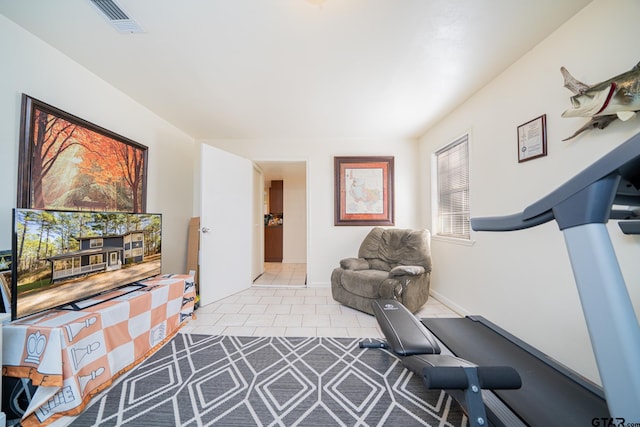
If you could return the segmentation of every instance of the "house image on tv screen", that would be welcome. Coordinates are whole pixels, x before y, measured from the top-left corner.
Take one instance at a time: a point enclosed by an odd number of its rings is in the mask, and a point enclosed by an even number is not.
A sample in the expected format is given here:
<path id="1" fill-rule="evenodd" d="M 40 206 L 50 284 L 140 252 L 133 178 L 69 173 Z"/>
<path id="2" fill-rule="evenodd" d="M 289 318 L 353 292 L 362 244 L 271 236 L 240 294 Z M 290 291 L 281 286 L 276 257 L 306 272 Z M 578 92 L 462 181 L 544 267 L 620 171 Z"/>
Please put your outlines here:
<path id="1" fill-rule="evenodd" d="M 78 237 L 74 238 L 79 242 L 80 250 L 70 252 L 46 258 L 52 262 L 52 280 L 55 281 L 98 272 L 121 269 L 123 264 L 134 264 L 144 261 L 144 233 L 140 231 L 133 231 L 121 235 L 98 237 Z"/>

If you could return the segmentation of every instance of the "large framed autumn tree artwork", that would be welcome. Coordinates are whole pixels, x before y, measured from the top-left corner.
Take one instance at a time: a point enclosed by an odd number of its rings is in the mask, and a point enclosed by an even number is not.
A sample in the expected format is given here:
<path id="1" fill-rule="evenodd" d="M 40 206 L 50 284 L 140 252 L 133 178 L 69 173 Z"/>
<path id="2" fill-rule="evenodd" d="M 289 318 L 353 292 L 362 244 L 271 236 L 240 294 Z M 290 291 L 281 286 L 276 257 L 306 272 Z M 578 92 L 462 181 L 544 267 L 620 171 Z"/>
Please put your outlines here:
<path id="1" fill-rule="evenodd" d="M 19 158 L 17 206 L 21 208 L 104 211 L 144 213 L 146 207 L 147 147 L 23 94 Z"/>

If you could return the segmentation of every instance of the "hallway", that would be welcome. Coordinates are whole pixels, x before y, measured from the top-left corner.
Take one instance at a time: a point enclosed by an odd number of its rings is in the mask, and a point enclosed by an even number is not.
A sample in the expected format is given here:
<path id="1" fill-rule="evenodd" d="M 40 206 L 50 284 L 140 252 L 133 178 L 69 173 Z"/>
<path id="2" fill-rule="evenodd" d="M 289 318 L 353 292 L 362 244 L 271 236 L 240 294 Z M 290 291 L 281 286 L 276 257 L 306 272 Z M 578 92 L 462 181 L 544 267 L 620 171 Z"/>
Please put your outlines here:
<path id="1" fill-rule="evenodd" d="M 293 286 L 306 287 L 306 264 L 302 263 L 288 263 L 266 262 L 264 264 L 264 273 L 257 278 L 252 285 L 259 286 Z"/>

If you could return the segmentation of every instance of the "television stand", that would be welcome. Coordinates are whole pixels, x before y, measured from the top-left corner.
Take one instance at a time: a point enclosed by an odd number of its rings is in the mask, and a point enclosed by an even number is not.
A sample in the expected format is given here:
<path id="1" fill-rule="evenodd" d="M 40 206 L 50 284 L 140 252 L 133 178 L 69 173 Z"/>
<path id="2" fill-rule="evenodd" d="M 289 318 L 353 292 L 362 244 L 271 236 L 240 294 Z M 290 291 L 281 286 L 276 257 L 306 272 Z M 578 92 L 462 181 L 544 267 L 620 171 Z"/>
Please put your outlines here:
<path id="1" fill-rule="evenodd" d="M 103 292 L 97 295 L 68 303 L 57 308 L 61 310 L 66 310 L 77 311 L 86 309 L 113 299 L 118 298 L 129 293 L 141 290 L 149 290 L 153 288 L 140 282 L 136 282 L 130 284 L 124 285 L 120 287 Z"/>
<path id="2" fill-rule="evenodd" d="M 65 415 L 73 416 L 81 412 L 92 397 L 109 386 L 116 377 L 131 369 L 168 341 L 192 316 L 195 297 L 194 277 L 186 275 L 161 275 L 142 282 L 143 287 L 133 290 L 122 288 L 92 298 L 95 303 L 79 310 L 52 309 L 5 324 L 3 332 L 4 345 L 3 352 L 3 376 L 29 380 L 35 389 L 26 408 L 17 408 L 19 413 L 3 407 L 9 421 L 19 418 L 22 425 L 45 425 Z"/>

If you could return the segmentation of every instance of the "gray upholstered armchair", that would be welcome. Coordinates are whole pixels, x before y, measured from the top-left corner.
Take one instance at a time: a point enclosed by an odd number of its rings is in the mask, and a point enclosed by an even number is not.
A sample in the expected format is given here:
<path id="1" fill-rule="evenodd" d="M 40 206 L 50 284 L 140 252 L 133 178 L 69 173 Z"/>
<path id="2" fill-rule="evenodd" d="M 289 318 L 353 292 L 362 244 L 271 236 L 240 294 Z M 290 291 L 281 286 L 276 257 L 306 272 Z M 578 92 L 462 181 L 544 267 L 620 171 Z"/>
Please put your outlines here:
<path id="1" fill-rule="evenodd" d="M 360 246 L 357 258 L 348 258 L 340 261 L 340 267 L 333 270 L 331 278 L 332 294 L 335 300 L 345 305 L 373 315 L 371 301 L 378 299 L 394 299 L 399 301 L 413 313 L 419 310 L 428 299 L 429 293 L 431 265 L 430 248 L 430 234 L 429 230 L 385 229 L 377 227 L 371 230 Z"/>

